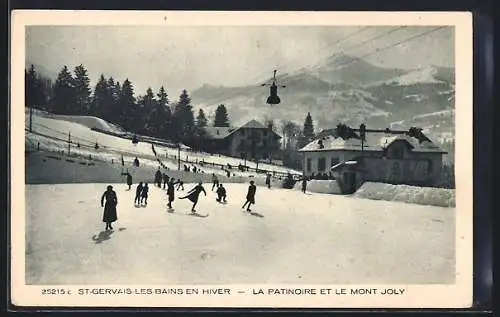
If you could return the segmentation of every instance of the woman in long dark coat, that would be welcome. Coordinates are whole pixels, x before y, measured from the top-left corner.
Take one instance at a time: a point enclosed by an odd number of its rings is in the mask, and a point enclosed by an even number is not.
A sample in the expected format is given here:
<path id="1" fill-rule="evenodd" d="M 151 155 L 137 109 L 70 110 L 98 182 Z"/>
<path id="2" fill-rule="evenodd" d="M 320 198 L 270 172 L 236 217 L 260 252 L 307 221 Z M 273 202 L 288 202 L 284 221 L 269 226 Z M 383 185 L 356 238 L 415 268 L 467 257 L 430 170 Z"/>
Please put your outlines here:
<path id="1" fill-rule="evenodd" d="M 180 181 L 174 182 L 175 179 L 173 178 L 172 177 L 168 183 L 167 191 L 168 201 L 167 207 L 171 209 L 172 207 L 172 205 L 171 205 L 175 198 L 175 185 Z"/>
<path id="2" fill-rule="evenodd" d="M 107 190 L 103 194 L 101 200 L 101 206 L 104 207 L 103 220 L 106 224 L 106 229 L 104 230 L 113 229 L 111 223 L 117 221 L 117 214 L 116 207 L 118 202 L 116 192 L 114 191 L 112 186 L 107 186 Z M 107 202 L 104 204 L 104 200 Z"/>
<path id="3" fill-rule="evenodd" d="M 206 192 L 204 188 L 203 187 L 201 182 L 199 182 L 198 185 L 188 192 L 188 195 L 178 198 L 180 199 L 184 199 L 186 198 L 193 202 L 193 204 L 191 212 L 194 213 L 196 212 L 195 209 L 194 209 L 197 204 L 199 196 L 201 192 L 205 192 L 204 193 L 206 197 Z"/>

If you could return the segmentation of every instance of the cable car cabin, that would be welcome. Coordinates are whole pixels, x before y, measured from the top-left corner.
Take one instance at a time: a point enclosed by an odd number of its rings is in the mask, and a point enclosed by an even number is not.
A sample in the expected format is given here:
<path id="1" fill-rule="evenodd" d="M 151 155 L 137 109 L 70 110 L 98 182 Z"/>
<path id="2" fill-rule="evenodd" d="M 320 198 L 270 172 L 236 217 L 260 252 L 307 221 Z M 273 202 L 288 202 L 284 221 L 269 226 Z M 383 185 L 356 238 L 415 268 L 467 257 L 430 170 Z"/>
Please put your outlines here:
<path id="1" fill-rule="evenodd" d="M 277 94 L 278 87 L 274 85 L 270 87 L 270 95 L 267 99 L 267 104 L 276 105 L 276 104 L 280 104 L 281 101 L 278 95 Z"/>
<path id="2" fill-rule="evenodd" d="M 278 87 L 277 83 L 276 74 L 277 70 L 274 70 L 273 79 L 272 83 L 270 84 L 262 84 L 262 86 L 269 86 L 270 88 L 270 94 L 268 98 L 267 99 L 267 104 L 276 105 L 281 103 L 281 101 L 278 95 Z M 284 88 L 287 86 L 282 85 L 280 87 Z"/>

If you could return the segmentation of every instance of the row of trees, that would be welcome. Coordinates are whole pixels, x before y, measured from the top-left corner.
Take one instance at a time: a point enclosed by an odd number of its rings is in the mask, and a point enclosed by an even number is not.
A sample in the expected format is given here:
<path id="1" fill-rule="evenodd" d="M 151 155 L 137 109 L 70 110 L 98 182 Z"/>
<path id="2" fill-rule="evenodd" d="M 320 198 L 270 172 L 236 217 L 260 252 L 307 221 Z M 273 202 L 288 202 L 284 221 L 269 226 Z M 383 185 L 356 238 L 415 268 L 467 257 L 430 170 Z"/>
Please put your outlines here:
<path id="1" fill-rule="evenodd" d="M 204 134 L 203 128 L 209 124 L 203 109 L 199 110 L 196 119 L 188 92 L 183 89 L 177 102 L 171 102 L 165 88 L 162 85 L 156 93 L 149 87 L 144 95 L 140 95 L 136 98 L 132 82 L 127 78 L 121 84 L 112 77 L 107 78 L 102 74 L 92 91 L 90 87 L 90 80 L 87 69 L 82 65 L 76 66 L 72 74 L 66 65 L 61 69 L 54 84 L 49 80 L 37 73 L 33 65 L 25 73 L 25 94 L 27 106 L 43 109 L 57 114 L 74 115 L 88 115 L 98 117 L 121 126 L 128 131 L 172 140 L 189 142 Z M 213 125 L 217 126 L 226 127 L 230 125 L 228 113 L 226 107 L 221 104 L 217 108 Z"/>

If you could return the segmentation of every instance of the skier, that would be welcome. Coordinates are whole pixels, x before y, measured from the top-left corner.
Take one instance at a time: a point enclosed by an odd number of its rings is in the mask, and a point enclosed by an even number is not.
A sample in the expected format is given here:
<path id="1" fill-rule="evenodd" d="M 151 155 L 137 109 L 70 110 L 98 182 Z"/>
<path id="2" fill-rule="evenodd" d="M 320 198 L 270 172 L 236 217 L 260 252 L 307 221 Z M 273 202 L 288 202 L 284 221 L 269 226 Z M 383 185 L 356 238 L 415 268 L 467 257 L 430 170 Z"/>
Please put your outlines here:
<path id="1" fill-rule="evenodd" d="M 202 187 L 202 183 L 200 182 L 199 181 L 198 185 L 188 192 L 188 195 L 178 198 L 180 199 L 184 199 L 186 198 L 193 202 L 193 205 L 191 211 L 192 213 L 196 213 L 195 209 L 194 209 L 197 204 L 200 192 L 204 192 L 204 193 L 206 197 L 206 192 L 204 188 Z"/>
<path id="2" fill-rule="evenodd" d="M 141 195 L 141 204 L 144 200 L 144 204 L 147 205 L 148 193 L 149 189 L 148 187 L 148 183 L 145 183 L 145 184 L 142 190 Z"/>
<path id="3" fill-rule="evenodd" d="M 135 157 L 134 162 L 134 166 L 139 167 L 139 161 L 137 157 Z"/>
<path id="4" fill-rule="evenodd" d="M 248 192 L 246 198 L 247 199 L 243 206 L 241 207 L 244 208 L 248 204 L 246 211 L 250 212 L 251 211 L 250 208 L 251 204 L 255 204 L 255 200 L 256 186 L 254 185 L 254 181 L 250 181 L 250 185 L 248 189 Z"/>
<path id="5" fill-rule="evenodd" d="M 169 209 L 172 209 L 172 207 L 171 203 L 174 201 L 175 197 L 175 184 L 179 183 L 179 181 L 175 182 L 173 181 L 176 180 L 172 177 L 168 183 L 167 193 L 168 199 L 168 203 L 167 205 Z"/>
<path id="6" fill-rule="evenodd" d="M 128 190 L 131 190 L 132 181 L 132 177 L 130 173 L 127 173 L 127 180 Z"/>
<path id="7" fill-rule="evenodd" d="M 183 184 L 184 184 L 182 180 L 180 178 L 177 183 L 176 181 L 176 184 L 178 184 L 177 189 L 177 191 L 180 190 L 181 187 L 183 191 L 184 189 Z"/>
<path id="8" fill-rule="evenodd" d="M 169 176 L 165 173 L 163 173 L 163 189 L 167 188 L 166 187 L 166 185 L 169 181 Z"/>
<path id="9" fill-rule="evenodd" d="M 162 176 L 162 174 L 160 170 L 160 167 L 158 167 L 158 169 L 155 174 L 155 183 L 157 186 L 157 187 L 161 188 Z"/>
<path id="10" fill-rule="evenodd" d="M 217 191 L 218 199 L 217 197 L 216 201 L 221 202 L 226 202 L 226 190 L 221 183 L 220 185 L 219 183 L 219 188 L 218 186 L 216 193 Z"/>
<path id="11" fill-rule="evenodd" d="M 103 220 L 106 224 L 106 230 L 113 230 L 111 223 L 117 221 L 117 214 L 116 207 L 118 202 L 116 193 L 111 185 L 109 185 L 106 190 L 103 194 L 101 198 L 101 206 L 104 207 Z M 103 203 L 106 198 L 106 204 Z"/>
<path id="12" fill-rule="evenodd" d="M 218 184 L 219 182 L 217 177 L 214 172 L 212 175 L 212 180 L 213 184 L 212 189 L 213 192 L 214 188 L 218 188 Z"/>
<path id="13" fill-rule="evenodd" d="M 271 186 L 271 174 L 268 173 L 266 176 L 266 184 L 270 190 Z"/>
<path id="14" fill-rule="evenodd" d="M 134 204 L 140 205 L 141 196 L 143 188 L 143 184 L 144 183 L 140 182 L 136 189 L 136 195 L 134 200 Z"/>

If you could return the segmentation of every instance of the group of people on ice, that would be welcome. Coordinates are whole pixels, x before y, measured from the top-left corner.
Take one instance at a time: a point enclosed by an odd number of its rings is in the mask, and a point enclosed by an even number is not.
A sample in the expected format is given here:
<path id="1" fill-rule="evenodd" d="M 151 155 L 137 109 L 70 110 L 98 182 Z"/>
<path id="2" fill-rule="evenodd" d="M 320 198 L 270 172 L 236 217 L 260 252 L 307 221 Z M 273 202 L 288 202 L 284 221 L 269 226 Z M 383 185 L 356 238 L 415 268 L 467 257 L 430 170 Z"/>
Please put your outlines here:
<path id="1" fill-rule="evenodd" d="M 117 195 L 110 184 L 101 197 L 101 205 L 104 209 L 103 220 L 106 224 L 105 230 L 113 230 L 112 225 L 113 222 L 117 221 L 117 208 L 118 200 Z M 205 196 L 208 196 L 201 182 L 200 182 L 184 196 L 178 199 L 189 199 L 193 204 L 191 209 L 191 213 L 195 214 L 196 212 L 195 208 L 198 202 L 200 194 L 203 192 Z M 147 183 L 140 182 L 137 187 L 134 202 L 136 204 L 147 204 L 148 194 L 149 189 Z M 254 181 L 250 181 L 250 185 L 246 196 L 246 200 L 242 208 L 243 210 L 246 206 L 246 211 L 251 212 L 250 206 L 255 203 L 256 186 L 255 186 Z M 175 197 L 175 190 L 174 186 L 180 181 L 175 181 L 174 178 L 170 178 L 167 189 L 168 204 L 166 205 L 171 209 Z M 227 193 L 223 185 L 217 182 L 217 186 L 212 188 L 217 190 L 216 191 L 217 196 L 216 201 L 221 203 L 226 202 Z"/>

